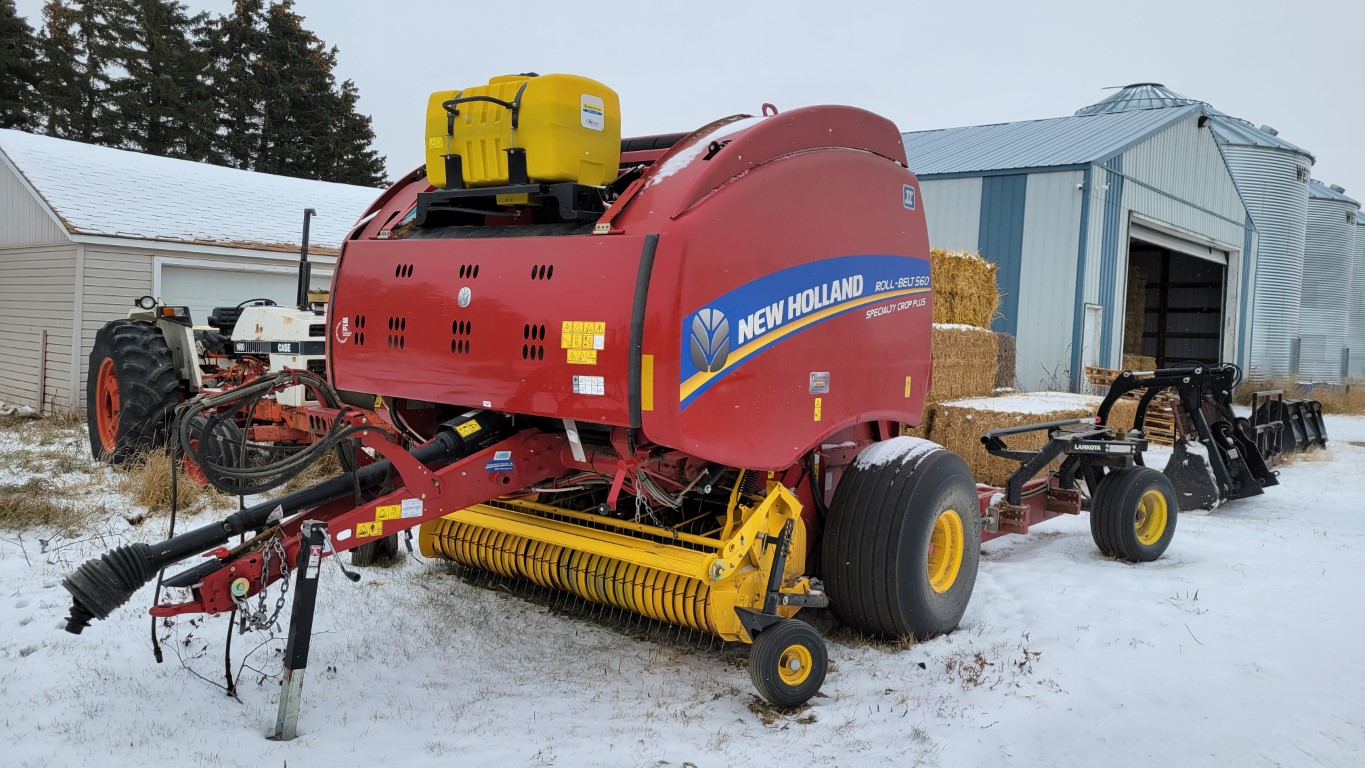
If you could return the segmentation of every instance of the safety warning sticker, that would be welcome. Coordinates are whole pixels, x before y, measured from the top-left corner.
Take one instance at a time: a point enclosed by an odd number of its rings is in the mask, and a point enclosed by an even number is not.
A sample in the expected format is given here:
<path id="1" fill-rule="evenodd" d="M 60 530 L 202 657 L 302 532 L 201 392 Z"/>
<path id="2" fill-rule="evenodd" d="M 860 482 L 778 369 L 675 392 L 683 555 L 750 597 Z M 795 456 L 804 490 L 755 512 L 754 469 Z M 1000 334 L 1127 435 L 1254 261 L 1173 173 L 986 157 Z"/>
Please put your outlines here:
<path id="1" fill-rule="evenodd" d="M 561 348 L 566 350 L 568 364 L 585 364 L 592 365 L 597 363 L 596 352 L 605 349 L 605 322 L 597 321 L 563 321 L 561 332 Z"/>
<path id="2" fill-rule="evenodd" d="M 383 521 L 376 521 L 374 522 L 367 522 L 357 523 L 356 528 L 356 538 L 377 537 L 383 536 Z"/>
<path id="3" fill-rule="evenodd" d="M 376 507 L 376 521 L 395 519 L 399 519 L 401 512 L 401 505 L 383 505 Z"/>

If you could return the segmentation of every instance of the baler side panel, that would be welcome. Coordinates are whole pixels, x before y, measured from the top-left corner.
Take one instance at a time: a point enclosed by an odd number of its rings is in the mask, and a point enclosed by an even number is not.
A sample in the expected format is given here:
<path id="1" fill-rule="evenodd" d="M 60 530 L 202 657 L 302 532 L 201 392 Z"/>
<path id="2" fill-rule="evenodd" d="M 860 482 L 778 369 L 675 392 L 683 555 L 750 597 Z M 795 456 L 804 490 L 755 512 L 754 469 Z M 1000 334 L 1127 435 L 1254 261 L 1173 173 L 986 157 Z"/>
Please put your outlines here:
<path id="1" fill-rule="evenodd" d="M 914 176 L 894 162 L 867 151 L 834 148 L 778 157 L 719 187 L 672 223 L 660 238 L 647 304 L 644 352 L 653 360 L 653 409 L 643 412 L 646 437 L 719 463 L 763 469 L 786 468 L 829 435 L 851 424 L 880 418 L 918 425 L 929 378 L 932 305 L 929 282 L 927 234 Z"/>
<path id="2" fill-rule="evenodd" d="M 333 377 L 337 388 L 433 402 L 618 425 L 628 424 L 628 357 L 631 314 L 643 237 L 568 236 L 552 238 L 359 240 L 350 242 L 338 267 L 331 313 Z"/>

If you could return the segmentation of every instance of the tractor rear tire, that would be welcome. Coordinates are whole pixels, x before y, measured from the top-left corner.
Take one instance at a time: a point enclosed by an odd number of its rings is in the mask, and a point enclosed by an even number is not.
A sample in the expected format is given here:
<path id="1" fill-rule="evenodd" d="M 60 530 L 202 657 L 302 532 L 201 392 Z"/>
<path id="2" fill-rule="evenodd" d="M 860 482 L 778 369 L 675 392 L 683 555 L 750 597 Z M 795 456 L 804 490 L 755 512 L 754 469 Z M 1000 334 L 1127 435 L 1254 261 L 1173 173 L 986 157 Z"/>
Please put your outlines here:
<path id="1" fill-rule="evenodd" d="M 159 330 L 149 323 L 126 319 L 109 322 L 98 331 L 90 354 L 87 381 L 87 422 L 93 458 L 120 464 L 150 449 L 166 445 L 174 409 L 181 399 L 180 385 L 173 366 L 172 354 Z"/>
<path id="2" fill-rule="evenodd" d="M 822 548 L 823 580 L 833 613 L 844 624 L 863 633 L 891 640 L 911 636 L 922 639 L 955 630 L 971 598 L 980 557 L 981 525 L 979 499 L 973 477 L 961 458 L 939 446 L 909 437 L 899 437 L 867 448 L 840 478 L 825 525 Z"/>
<path id="3" fill-rule="evenodd" d="M 398 534 L 392 534 L 359 546 L 351 550 L 351 565 L 355 567 L 388 567 L 397 564 L 400 560 Z"/>
<path id="4" fill-rule="evenodd" d="M 802 705 L 819 692 L 827 673 L 828 657 L 826 644 L 817 631 L 808 624 L 798 619 L 785 619 L 756 634 L 750 650 L 748 663 L 751 680 L 761 696 L 776 708 L 789 709 Z"/>
<path id="5" fill-rule="evenodd" d="M 1092 537 L 1102 554 L 1131 562 L 1150 562 L 1160 557 L 1168 547 L 1174 535 L 1179 510 L 1176 493 L 1170 480 L 1162 473 L 1147 467 L 1136 466 L 1109 472 L 1100 483 L 1091 506 L 1090 517 Z"/>

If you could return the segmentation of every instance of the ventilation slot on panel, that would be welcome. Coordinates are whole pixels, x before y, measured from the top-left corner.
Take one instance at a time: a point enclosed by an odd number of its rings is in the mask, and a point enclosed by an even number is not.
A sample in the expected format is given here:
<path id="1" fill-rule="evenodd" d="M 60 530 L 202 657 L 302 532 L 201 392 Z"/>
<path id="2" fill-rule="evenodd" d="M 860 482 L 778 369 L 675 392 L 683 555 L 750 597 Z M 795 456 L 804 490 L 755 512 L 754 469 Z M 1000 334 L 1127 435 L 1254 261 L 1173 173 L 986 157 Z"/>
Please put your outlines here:
<path id="1" fill-rule="evenodd" d="M 409 278 L 413 275 L 414 265 L 412 264 L 400 264 L 395 265 L 395 278 Z"/>
<path id="2" fill-rule="evenodd" d="M 472 321 L 460 320 L 452 321 L 452 328 L 451 353 L 459 355 L 468 355 L 470 351 L 470 344 L 469 337 L 472 332 Z"/>
<path id="3" fill-rule="evenodd" d="M 307 361 L 306 367 L 311 372 L 320 376 L 325 377 L 326 373 L 326 363 L 325 359 L 316 359 Z"/>
<path id="4" fill-rule="evenodd" d="M 554 265 L 534 265 L 531 271 L 531 280 L 547 280 L 552 279 L 554 272 Z"/>
<path id="5" fill-rule="evenodd" d="M 522 347 L 522 360 L 544 360 L 544 347 L 543 342 L 546 335 L 546 326 L 542 324 L 537 325 L 527 324 L 523 328 L 523 338 L 529 342 Z"/>
<path id="6" fill-rule="evenodd" d="M 365 315 L 358 315 L 355 320 L 355 330 L 354 335 L 356 346 L 362 346 L 365 344 L 365 330 L 366 319 Z"/>
<path id="7" fill-rule="evenodd" d="M 309 338 L 322 338 L 326 336 L 326 326 L 323 324 L 310 324 L 308 334 Z"/>
<path id="8" fill-rule="evenodd" d="M 395 349 L 405 349 L 405 343 L 406 317 L 390 317 L 388 321 L 390 333 L 388 337 L 388 347 Z"/>
<path id="9" fill-rule="evenodd" d="M 474 279 L 478 277 L 479 273 L 479 265 L 475 264 L 476 265 L 461 265 L 459 269 L 459 277 L 462 279 Z"/>

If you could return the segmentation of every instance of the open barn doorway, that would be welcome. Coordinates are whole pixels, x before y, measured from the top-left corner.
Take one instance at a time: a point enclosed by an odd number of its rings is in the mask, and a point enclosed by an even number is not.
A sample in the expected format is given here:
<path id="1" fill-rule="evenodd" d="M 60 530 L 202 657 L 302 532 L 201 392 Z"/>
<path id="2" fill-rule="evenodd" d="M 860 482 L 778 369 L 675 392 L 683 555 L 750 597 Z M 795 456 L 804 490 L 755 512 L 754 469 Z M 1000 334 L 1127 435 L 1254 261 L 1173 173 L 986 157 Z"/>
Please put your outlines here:
<path id="1" fill-rule="evenodd" d="M 1195 255 L 1173 247 L 1169 237 L 1143 237 L 1144 230 L 1135 228 L 1129 246 L 1124 343 L 1124 367 L 1138 370 L 1171 366 L 1188 361 L 1215 364 L 1221 361 L 1224 342 L 1227 259 L 1224 253 L 1214 250 L 1207 257 Z"/>

